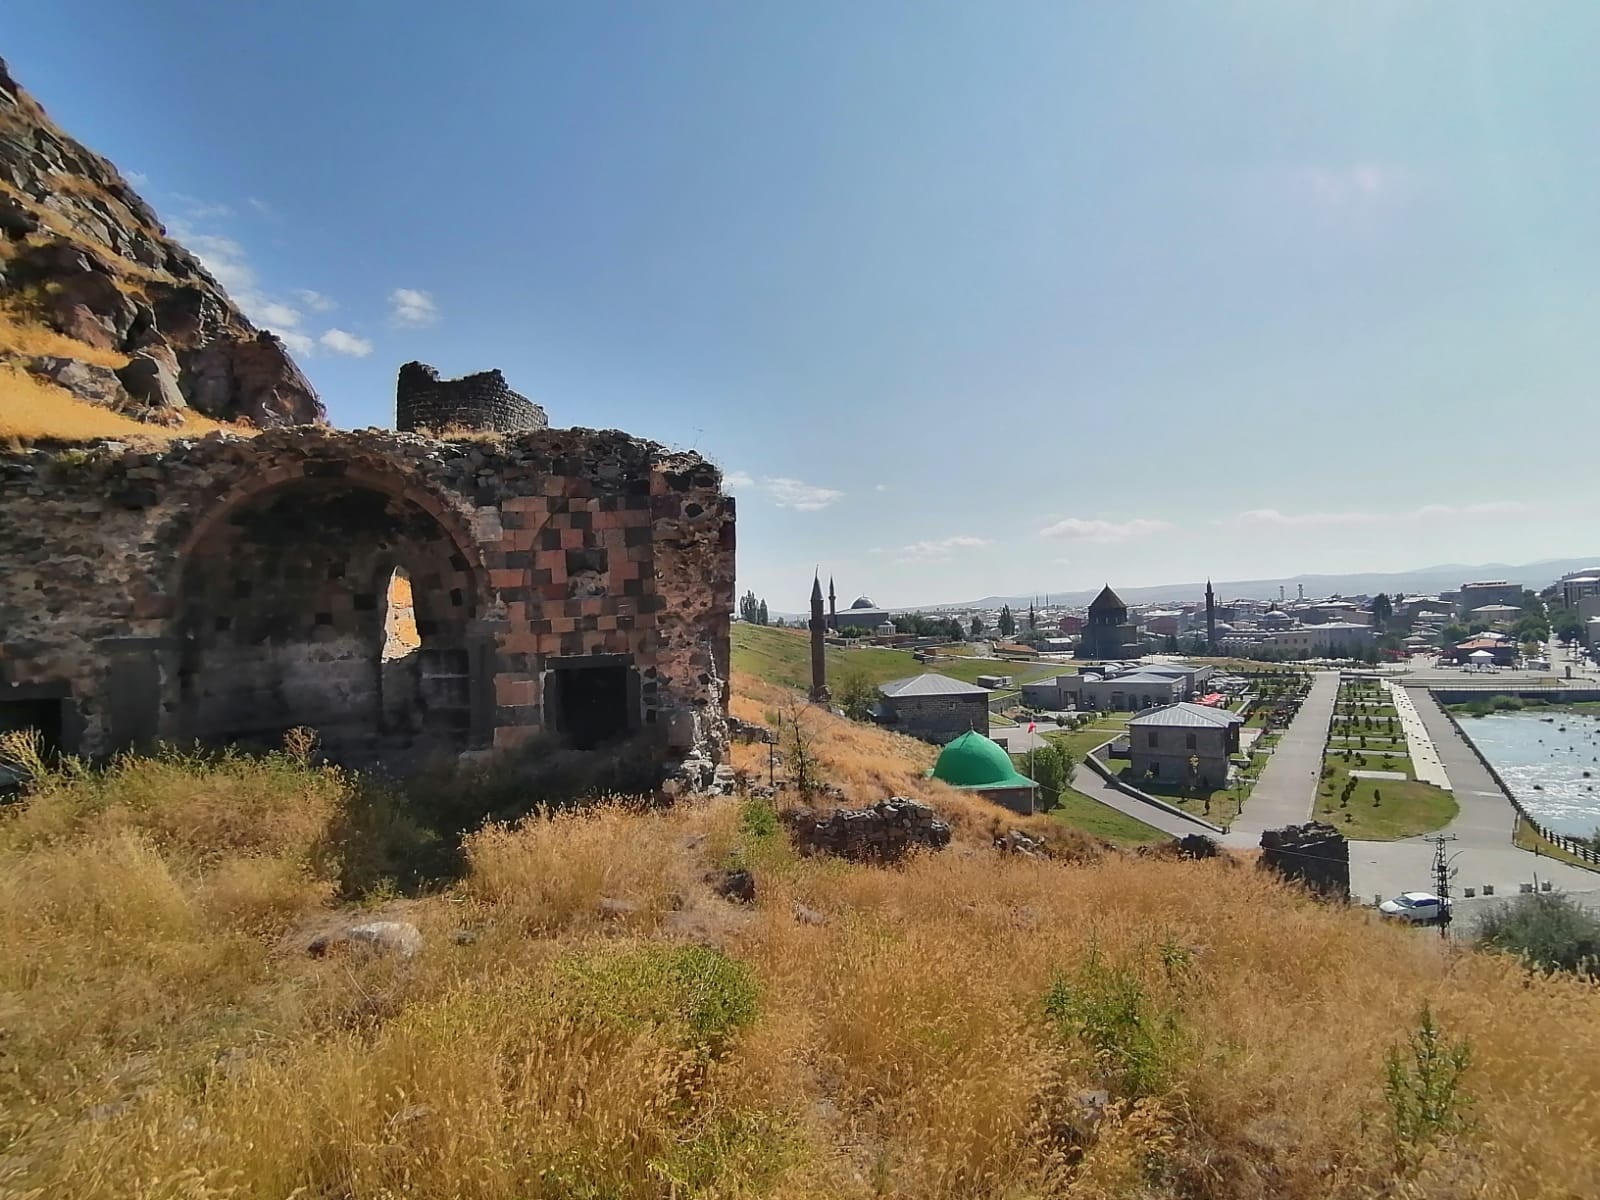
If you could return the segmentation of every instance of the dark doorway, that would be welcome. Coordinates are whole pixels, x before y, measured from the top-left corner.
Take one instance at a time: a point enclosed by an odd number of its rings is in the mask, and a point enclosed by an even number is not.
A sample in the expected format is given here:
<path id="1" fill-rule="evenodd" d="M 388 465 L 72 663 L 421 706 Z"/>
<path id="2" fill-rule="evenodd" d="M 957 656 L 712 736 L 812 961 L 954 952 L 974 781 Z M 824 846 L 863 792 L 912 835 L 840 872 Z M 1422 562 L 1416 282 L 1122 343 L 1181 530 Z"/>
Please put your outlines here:
<path id="1" fill-rule="evenodd" d="M 0 700 L 0 733 L 29 729 L 38 730 L 45 753 L 54 753 L 60 750 L 63 731 L 63 701 L 56 699 Z"/>
<path id="2" fill-rule="evenodd" d="M 629 665 L 612 661 L 591 665 L 590 660 L 580 660 L 578 665 L 559 665 L 548 672 L 545 681 L 545 716 L 547 727 L 560 734 L 575 748 L 587 750 L 628 736 L 636 727 L 634 716 L 637 709 L 635 674 Z"/>
<path id="3" fill-rule="evenodd" d="M 65 702 L 58 699 L 0 700 L 0 734 L 30 729 L 39 732 L 41 752 L 46 761 L 52 760 L 62 749 Z M 5 762 L 0 762 L 0 797 L 10 797 L 20 789 L 26 778 L 25 770 L 6 766 Z"/>

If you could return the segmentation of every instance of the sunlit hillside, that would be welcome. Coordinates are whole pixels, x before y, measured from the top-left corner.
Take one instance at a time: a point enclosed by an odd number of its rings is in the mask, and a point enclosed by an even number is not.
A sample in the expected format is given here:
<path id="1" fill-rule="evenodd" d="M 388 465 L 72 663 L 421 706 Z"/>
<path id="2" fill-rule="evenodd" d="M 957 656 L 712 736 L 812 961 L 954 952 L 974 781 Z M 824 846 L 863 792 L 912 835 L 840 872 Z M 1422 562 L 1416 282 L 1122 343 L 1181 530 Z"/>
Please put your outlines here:
<path id="1" fill-rule="evenodd" d="M 955 819 L 956 844 L 892 869 L 796 857 L 767 804 L 735 798 L 685 801 L 666 809 L 606 806 L 487 829 L 468 838 L 460 868 L 411 893 L 392 884 L 427 847 L 432 785 L 408 801 L 287 754 L 260 761 L 126 760 L 106 773 L 47 774 L 0 821 L 0 1014 L 6 1070 L 0 1074 L 0 1180 L 7 1195 L 93 1197 L 575 1197 L 1322 1198 L 1594 1195 L 1599 1181 L 1585 1098 L 1600 1089 L 1600 994 L 1575 982 L 1532 977 L 1511 960 L 1443 949 L 1437 937 L 1310 901 L 1245 864 L 1187 862 L 1064 842 L 1056 862 L 1001 855 L 975 803 L 923 782 L 917 790 Z M 927 747 L 814 713 L 813 742 L 852 799 L 905 791 L 920 780 Z M 417 955 L 306 950 L 314 938 L 374 919 L 413 923 L 424 939 Z M 739 677 L 734 710 L 752 721 L 786 710 L 786 692 Z M 712 893 L 707 873 L 735 866 L 754 873 L 756 902 L 736 905 Z M 1442 1034 L 1421 1062 L 1410 1044 L 1426 1007 Z M 1469 1052 L 1453 1093 L 1441 1062 L 1457 1044 Z M 764 748 L 745 747 L 744 768 L 765 768 Z"/>
<path id="2" fill-rule="evenodd" d="M 113 438 L 164 441 L 177 437 L 194 437 L 219 428 L 244 435 L 252 432 L 247 427 L 222 424 L 191 411 L 181 414 L 181 423 L 172 427 L 138 421 L 111 410 L 79 399 L 60 388 L 11 367 L 0 365 L 0 439 L 27 441 L 44 440 L 74 441 L 101 438 Z"/>
<path id="3" fill-rule="evenodd" d="M 874 684 L 931 670 L 972 683 L 981 675 L 1006 674 L 1020 681 L 1058 674 L 1064 669 L 1059 663 L 1042 664 L 972 657 L 969 653 L 943 658 L 932 666 L 919 663 L 910 651 L 872 646 L 847 648 L 830 644 L 825 651 L 829 680 L 836 682 L 847 674 L 858 673 Z M 809 634 L 804 630 L 736 622 L 732 629 L 734 667 L 771 683 L 793 688 L 805 688 L 810 681 Z"/>

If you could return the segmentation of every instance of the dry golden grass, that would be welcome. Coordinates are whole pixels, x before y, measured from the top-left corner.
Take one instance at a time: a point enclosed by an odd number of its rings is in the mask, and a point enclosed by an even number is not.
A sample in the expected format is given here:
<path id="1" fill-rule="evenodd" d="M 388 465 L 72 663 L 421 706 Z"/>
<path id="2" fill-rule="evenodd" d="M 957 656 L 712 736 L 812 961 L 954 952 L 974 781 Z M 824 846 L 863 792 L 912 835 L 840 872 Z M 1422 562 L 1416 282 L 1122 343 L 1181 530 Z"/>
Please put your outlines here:
<path id="1" fill-rule="evenodd" d="M 129 360 L 127 355 L 98 348 L 54 331 L 6 306 L 0 305 L 0 355 L 55 356 L 115 369 L 126 365 Z"/>
<path id="2" fill-rule="evenodd" d="M 0 438 L 22 440 L 84 440 L 112 438 L 158 442 L 180 437 L 196 437 L 220 428 L 246 436 L 252 432 L 251 428 L 221 423 L 191 411 L 184 412 L 182 425 L 171 427 L 144 423 L 103 407 L 80 400 L 63 389 L 0 362 Z"/>
<path id="3" fill-rule="evenodd" d="M 428 941 L 415 961 L 304 954 L 305 932 L 333 921 L 334 827 L 351 798 L 349 779 L 282 755 L 265 761 L 129 760 L 107 774 L 60 774 L 0 820 L 0 1046 L 0 1194 L 99 1198 L 436 1197 L 830 1197 L 1337 1200 L 1377 1197 L 1587 1197 L 1599 1192 L 1600 993 L 1573 980 L 1536 978 L 1508 959 L 1442 949 L 1438 938 L 1318 904 L 1245 865 L 1112 855 L 1091 866 L 999 856 L 976 836 L 892 870 L 795 857 L 781 835 L 736 800 L 693 801 L 653 812 L 610 806 L 483 831 L 468 841 L 466 875 L 448 891 L 361 912 L 415 921 Z M 1399 1155 L 1386 1118 L 1385 1063 L 1426 1003 L 1450 1037 L 1469 1041 L 1470 1129 L 1416 1154 Z M 1115 1040 L 1051 1017 L 1045 999 L 1064 979 L 1068 996 L 1100 997 L 1105 1020 L 1125 1012 L 1156 1046 L 1136 1087 Z M 733 862 L 753 867 L 760 894 L 749 909 L 715 898 L 701 876 Z M 743 978 L 753 983 L 753 1021 L 738 1016 Z M 1110 1102 L 1097 1118 L 1079 1096 L 1101 1088 Z M 795 920 L 797 903 L 824 914 L 823 925 Z M 864 772 L 857 787 L 901 781 Z"/>

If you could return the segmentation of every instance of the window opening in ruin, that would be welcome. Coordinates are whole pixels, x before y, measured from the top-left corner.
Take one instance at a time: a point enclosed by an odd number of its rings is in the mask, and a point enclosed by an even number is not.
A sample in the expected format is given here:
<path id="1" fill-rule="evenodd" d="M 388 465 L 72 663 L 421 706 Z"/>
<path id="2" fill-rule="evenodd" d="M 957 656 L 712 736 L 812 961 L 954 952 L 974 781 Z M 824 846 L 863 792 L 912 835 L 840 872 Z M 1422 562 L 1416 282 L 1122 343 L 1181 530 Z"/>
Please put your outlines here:
<path id="1" fill-rule="evenodd" d="M 575 748 L 588 750 L 625 737 L 637 729 L 637 673 L 627 663 L 609 662 L 592 665 L 580 659 L 580 664 L 558 666 L 547 673 L 544 686 L 546 727 L 564 737 Z"/>
<path id="2" fill-rule="evenodd" d="M 417 626 L 410 576 L 403 567 L 396 567 L 391 574 L 386 590 L 383 657 L 385 661 L 402 658 L 420 649 L 421 641 Z"/>
<path id="3" fill-rule="evenodd" d="M 183 575 L 184 641 L 176 695 L 179 738 L 263 748 L 277 746 L 288 728 L 310 726 L 331 758 L 349 764 L 407 770 L 433 756 L 468 749 L 475 729 L 468 626 L 473 617 L 473 576 L 455 541 L 437 519 L 404 497 L 334 478 L 305 479 L 253 496 L 209 530 L 192 549 Z"/>

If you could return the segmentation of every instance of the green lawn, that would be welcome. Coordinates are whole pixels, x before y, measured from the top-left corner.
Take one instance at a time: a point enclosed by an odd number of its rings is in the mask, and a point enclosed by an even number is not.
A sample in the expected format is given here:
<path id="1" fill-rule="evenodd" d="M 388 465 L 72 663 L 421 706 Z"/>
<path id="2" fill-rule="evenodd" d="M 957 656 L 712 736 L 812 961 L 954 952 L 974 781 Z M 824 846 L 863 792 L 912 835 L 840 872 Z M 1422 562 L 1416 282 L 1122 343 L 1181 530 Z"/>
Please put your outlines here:
<path id="1" fill-rule="evenodd" d="M 1101 713 L 1095 722 L 1086 728 L 1080 730 L 1053 732 L 1044 734 L 1049 741 L 1067 748 L 1076 761 L 1080 762 L 1089 751 L 1125 732 L 1127 723 L 1135 713 Z"/>
<path id="2" fill-rule="evenodd" d="M 1331 776 L 1320 779 L 1314 817 L 1338 828 L 1348 838 L 1369 840 L 1396 840 L 1439 829 L 1455 818 L 1459 808 L 1451 793 L 1415 780 L 1410 759 L 1402 755 L 1391 756 L 1387 767 L 1381 754 L 1369 752 L 1363 767 L 1359 751 L 1348 764 L 1341 755 L 1330 755 L 1325 762 L 1334 769 Z M 1357 779 L 1348 805 L 1341 805 L 1340 800 L 1350 768 L 1405 771 L 1407 780 Z"/>
<path id="3" fill-rule="evenodd" d="M 917 662 L 910 651 L 876 647 L 848 648 L 828 646 L 824 652 L 830 686 L 836 686 L 845 673 L 860 671 L 873 685 L 930 671 L 972 683 L 981 675 L 1010 675 L 1019 683 L 1069 672 L 1071 668 L 1058 663 L 1042 664 L 967 657 L 960 660 L 924 664 Z M 737 623 L 732 626 L 732 667 L 781 686 L 806 689 L 810 682 L 810 648 L 807 630 Z"/>
<path id="4" fill-rule="evenodd" d="M 1049 812 L 1049 816 L 1072 828 L 1122 844 L 1134 845 L 1158 843 L 1172 840 L 1170 835 L 1070 788 L 1062 793 L 1058 806 Z"/>

